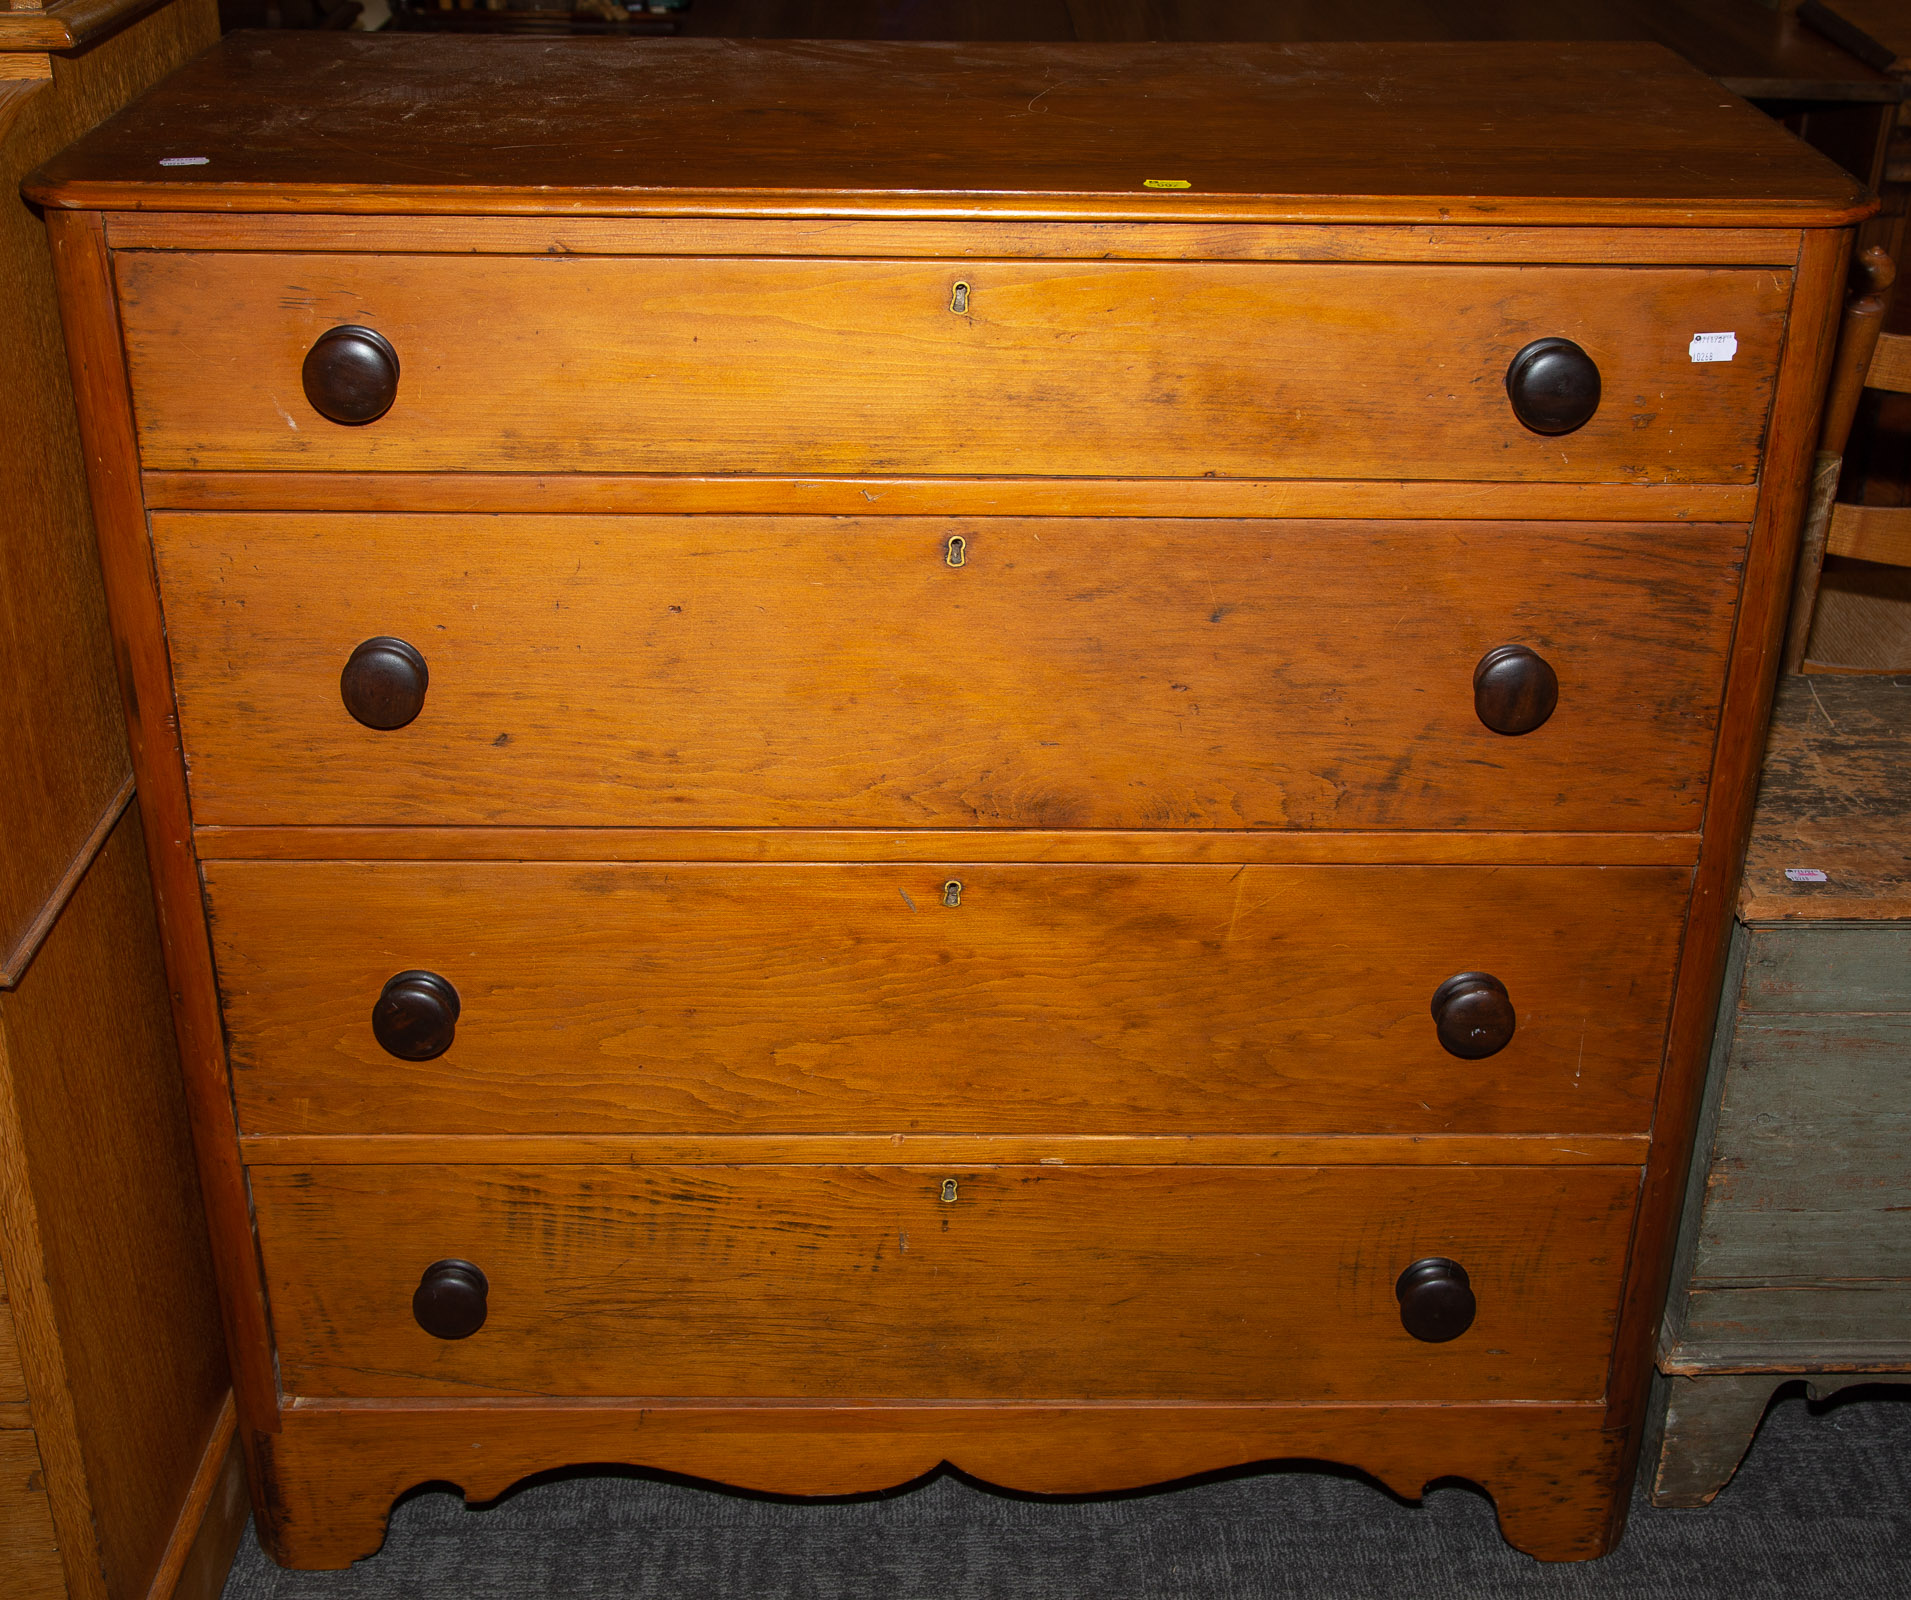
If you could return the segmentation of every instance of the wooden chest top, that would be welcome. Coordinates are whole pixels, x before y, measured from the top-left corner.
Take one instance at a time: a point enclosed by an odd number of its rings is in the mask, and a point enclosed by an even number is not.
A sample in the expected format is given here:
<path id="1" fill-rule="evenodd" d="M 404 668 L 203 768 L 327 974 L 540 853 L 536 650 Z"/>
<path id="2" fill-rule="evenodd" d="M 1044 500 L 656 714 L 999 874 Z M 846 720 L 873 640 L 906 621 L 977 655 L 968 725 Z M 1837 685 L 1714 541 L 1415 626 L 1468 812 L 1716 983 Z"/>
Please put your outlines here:
<path id="1" fill-rule="evenodd" d="M 30 191 L 42 203 L 66 207 L 249 211 L 984 216 L 1309 222 L 1835 226 L 1856 218 L 1865 204 L 1857 182 L 1661 47 L 1630 44 L 1121 46 L 513 39 L 247 34 L 232 37 L 43 169 Z"/>

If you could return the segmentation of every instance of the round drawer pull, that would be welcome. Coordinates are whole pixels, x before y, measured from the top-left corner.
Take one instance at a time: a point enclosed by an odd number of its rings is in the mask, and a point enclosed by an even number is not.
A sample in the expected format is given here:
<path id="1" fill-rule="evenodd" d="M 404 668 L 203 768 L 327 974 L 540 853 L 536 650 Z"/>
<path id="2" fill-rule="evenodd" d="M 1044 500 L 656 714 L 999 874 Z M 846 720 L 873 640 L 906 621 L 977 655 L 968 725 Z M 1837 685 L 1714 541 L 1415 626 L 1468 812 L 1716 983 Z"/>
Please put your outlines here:
<path id="1" fill-rule="evenodd" d="M 399 360 L 391 343 L 373 329 L 352 325 L 334 327 L 321 334 L 306 355 L 302 370 L 303 391 L 313 408 L 328 419 L 344 425 L 362 425 L 376 420 L 387 412 L 395 400 L 399 378 Z"/>
<path id="2" fill-rule="evenodd" d="M 429 677 L 426 661 L 414 647 L 402 639 L 382 636 L 365 640 L 355 648 L 341 672 L 340 691 L 344 706 L 353 718 L 365 726 L 380 730 L 393 730 L 411 723 L 423 708 Z"/>
<path id="3" fill-rule="evenodd" d="M 409 1061 L 427 1061 L 442 1055 L 452 1045 L 461 1006 L 457 991 L 446 979 L 430 971 L 418 970 L 399 973 L 386 982 L 372 1013 L 372 1028 L 379 1044 L 392 1056 Z"/>
<path id="4" fill-rule="evenodd" d="M 1548 721 L 1558 703 L 1558 678 L 1552 666 L 1536 652 L 1524 645 L 1505 645 L 1491 650 L 1477 663 L 1473 679 L 1476 715 L 1487 728 L 1504 735 L 1515 736 L 1532 732 Z"/>
<path id="5" fill-rule="evenodd" d="M 1449 1342 L 1466 1332 L 1475 1320 L 1477 1307 L 1466 1270 L 1459 1263 L 1447 1258 L 1436 1257 L 1419 1259 L 1404 1270 L 1395 1284 L 1402 1325 L 1413 1338 L 1428 1343 Z"/>
<path id="6" fill-rule="evenodd" d="M 1512 1040 L 1516 1026 L 1516 1015 L 1505 984 L 1490 974 L 1475 972 L 1452 976 L 1437 988 L 1430 1004 L 1440 1044 L 1447 1052 L 1462 1059 L 1479 1060 L 1496 1054 Z"/>
<path id="7" fill-rule="evenodd" d="M 480 1267 L 459 1259 L 440 1259 L 426 1268 L 412 1299 L 413 1316 L 422 1329 L 435 1338 L 449 1341 L 467 1338 L 482 1328 L 487 1316 L 488 1282 Z"/>
<path id="8" fill-rule="evenodd" d="M 1549 436 L 1571 433 L 1584 425 L 1596 412 L 1602 395 L 1599 368 L 1581 347 L 1566 338 L 1550 337 L 1532 342 L 1519 351 L 1510 364 L 1505 379 L 1507 393 L 1517 419 L 1530 431 Z"/>

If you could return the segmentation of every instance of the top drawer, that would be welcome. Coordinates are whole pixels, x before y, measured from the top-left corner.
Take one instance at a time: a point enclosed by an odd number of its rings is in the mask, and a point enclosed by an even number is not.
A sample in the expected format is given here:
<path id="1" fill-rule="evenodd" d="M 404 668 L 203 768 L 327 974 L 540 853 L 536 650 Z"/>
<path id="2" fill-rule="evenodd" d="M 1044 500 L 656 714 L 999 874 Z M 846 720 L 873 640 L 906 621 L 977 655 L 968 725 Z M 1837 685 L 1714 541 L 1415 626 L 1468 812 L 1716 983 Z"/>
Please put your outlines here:
<path id="1" fill-rule="evenodd" d="M 1775 270 L 1223 263 L 817 261 L 796 259 L 212 254 L 131 251 L 115 258 L 144 466 L 171 469 L 1316 477 L 1586 482 L 1753 481 L 1792 282 Z M 367 326 L 387 338 L 400 364 L 395 402 L 377 421 L 355 426 L 328 421 L 307 399 L 300 374 L 313 340 L 337 325 Z M 1533 433 L 1515 417 L 1505 383 L 1510 362 L 1528 343 L 1553 336 L 1576 342 L 1599 368 L 1601 401 L 1590 421 L 1564 437 Z M 1734 334 L 1731 360 L 1692 360 L 1696 333 Z"/>

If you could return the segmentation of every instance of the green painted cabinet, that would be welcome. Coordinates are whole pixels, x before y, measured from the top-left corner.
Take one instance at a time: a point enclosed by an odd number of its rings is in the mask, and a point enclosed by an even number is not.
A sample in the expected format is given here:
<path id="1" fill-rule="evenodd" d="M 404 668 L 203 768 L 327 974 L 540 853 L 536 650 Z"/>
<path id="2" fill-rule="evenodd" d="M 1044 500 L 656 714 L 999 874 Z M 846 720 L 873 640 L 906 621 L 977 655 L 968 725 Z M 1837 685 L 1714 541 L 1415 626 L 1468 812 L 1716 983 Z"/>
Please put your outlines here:
<path id="1" fill-rule="evenodd" d="M 1803 1377 L 1815 1398 L 1852 1384 L 1911 1378 L 1911 678 L 1790 677 L 1781 685 L 1728 969 L 1677 1263 L 1659 1352 L 1658 1439 L 1648 1441 L 1654 1503 L 1691 1506 L 1709 1501 L 1733 1474 L 1776 1387 Z"/>

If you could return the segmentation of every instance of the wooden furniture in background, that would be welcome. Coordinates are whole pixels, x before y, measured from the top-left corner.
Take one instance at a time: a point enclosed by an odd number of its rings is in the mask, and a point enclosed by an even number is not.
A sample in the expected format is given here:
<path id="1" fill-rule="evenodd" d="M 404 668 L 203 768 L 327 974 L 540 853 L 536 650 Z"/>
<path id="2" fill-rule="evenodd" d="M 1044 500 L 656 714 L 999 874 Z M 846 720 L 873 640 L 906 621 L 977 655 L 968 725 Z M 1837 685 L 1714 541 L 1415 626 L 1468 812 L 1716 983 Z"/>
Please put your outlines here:
<path id="1" fill-rule="evenodd" d="M 1826 409 L 1788 631 L 1785 670 L 1820 674 L 1911 671 L 1911 613 L 1893 591 L 1911 591 L 1911 507 L 1857 503 L 1835 499 L 1844 473 L 1843 450 L 1864 390 L 1911 395 L 1911 335 L 1883 332 L 1895 274 L 1893 263 L 1874 247 L 1861 255 L 1854 290 L 1848 301 Z M 1904 582 L 1878 584 L 1878 572 L 1899 573 Z"/>
<path id="2" fill-rule="evenodd" d="M 0 1400 L 0 1591 L 11 1600 L 213 1600 L 244 1524 L 245 1498 L 211 1268 L 132 781 L 45 228 L 17 191 L 24 174 L 217 38 L 211 0 L 145 5 L 70 1 L 43 10 L 0 12 L 0 301 L 6 305 L 6 337 L 0 340 L 0 674 L 9 702 L 0 751 Z"/>
<path id="3" fill-rule="evenodd" d="M 1815 1397 L 1884 1377 L 1911 1378 L 1911 678 L 1787 677 L 1781 685 L 1736 923 L 1675 1278 L 1660 1350 L 1651 1483 L 1655 1504 L 1708 1503 L 1732 1476 L 1776 1388 L 1802 1377 Z"/>
<path id="4" fill-rule="evenodd" d="M 1782 671 L 1825 670 L 1821 665 L 1806 666 L 1808 644 L 1821 620 L 1818 613 L 1821 579 L 1827 554 L 1853 554 L 1852 515 L 1893 517 L 1893 512 L 1877 513 L 1838 503 L 1836 497 L 1844 470 L 1844 452 L 1883 337 L 1886 350 L 1911 348 L 1911 338 L 1881 335 L 1896 276 L 1895 264 L 1882 248 L 1872 245 L 1856 253 L 1821 423 L 1813 480 L 1794 583 Z M 1835 639 L 1845 637 L 1851 620 L 1829 593 L 1821 632 Z M 1889 355 L 1879 366 L 1879 377 L 1889 378 L 1902 361 Z M 1911 520 L 1911 511 L 1894 513 L 1900 520 Z"/>
<path id="5" fill-rule="evenodd" d="M 440 1478 L 478 1499 L 567 1461 L 626 1461 L 782 1492 L 874 1490 L 947 1462 L 1017 1488 L 1086 1492 L 1289 1455 L 1350 1461 L 1410 1494 L 1445 1473 L 1487 1485 L 1509 1539 L 1549 1560 L 1598 1555 L 1621 1529 L 1838 305 L 1861 186 L 1657 47 L 778 45 L 238 36 L 44 170 L 104 553 L 263 1538 L 287 1564 L 335 1568 L 376 1549 L 395 1493 Z"/>

